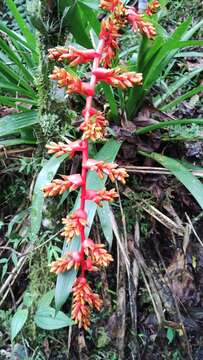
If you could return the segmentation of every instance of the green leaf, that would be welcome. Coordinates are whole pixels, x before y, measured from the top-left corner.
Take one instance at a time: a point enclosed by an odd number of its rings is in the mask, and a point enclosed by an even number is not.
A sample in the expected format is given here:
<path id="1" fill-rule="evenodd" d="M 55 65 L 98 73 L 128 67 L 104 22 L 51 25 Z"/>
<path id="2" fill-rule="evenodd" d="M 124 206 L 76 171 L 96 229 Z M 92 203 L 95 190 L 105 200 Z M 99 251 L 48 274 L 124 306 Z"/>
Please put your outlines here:
<path id="1" fill-rule="evenodd" d="M 167 336 L 168 342 L 170 345 L 173 341 L 175 336 L 175 330 L 174 329 L 169 327 L 167 330 Z"/>
<path id="2" fill-rule="evenodd" d="M 4 140 L 0 141 L 0 147 L 1 145 L 5 147 L 6 146 L 13 146 L 23 144 L 30 144 L 34 145 L 38 142 L 36 140 L 32 140 L 24 138 L 15 138 L 17 139 L 12 139 Z"/>
<path id="3" fill-rule="evenodd" d="M 39 307 L 34 317 L 34 320 L 37 326 L 45 330 L 55 330 L 70 326 L 74 324 L 72 320 L 66 315 L 62 312 L 60 311 L 56 313 L 55 309 L 51 307 Z"/>
<path id="4" fill-rule="evenodd" d="M 54 297 L 54 289 L 47 292 L 47 293 L 43 295 L 38 304 L 38 308 L 47 307 L 50 305 Z"/>
<path id="5" fill-rule="evenodd" d="M 187 92 L 181 96 L 180 96 L 168 104 L 165 105 L 161 107 L 162 112 L 163 111 L 166 111 L 175 107 L 179 104 L 183 102 L 185 100 L 197 94 L 202 92 L 203 90 L 203 85 L 201 85 Z"/>
<path id="6" fill-rule="evenodd" d="M 21 87 L 17 85 L 2 79 L 0 82 L 0 89 L 7 91 L 7 92 L 16 93 L 27 96 L 28 97 L 30 97 L 30 92 L 22 87 Z M 33 97 L 32 98 L 33 100 Z"/>
<path id="7" fill-rule="evenodd" d="M 12 41 L 15 40 L 21 48 L 22 50 L 24 47 L 24 51 L 26 51 L 30 50 L 36 63 L 38 63 L 39 54 L 37 49 L 36 48 L 36 43 L 31 43 L 26 41 L 24 37 L 18 33 L 10 29 L 2 22 L 0 24 L 0 30 L 6 33 Z"/>
<path id="8" fill-rule="evenodd" d="M 59 5 L 62 13 L 67 6 L 71 5 L 72 5 L 67 14 L 64 18 L 63 20 L 63 24 L 67 26 L 68 26 L 69 30 L 79 44 L 87 48 L 91 48 L 91 42 L 88 36 L 88 32 L 87 31 L 88 29 L 87 24 L 88 26 L 88 20 L 84 15 L 82 11 L 80 3 L 77 1 L 73 1 L 73 6 L 71 1 L 67 2 L 68 1 L 60 1 Z"/>
<path id="9" fill-rule="evenodd" d="M 9 103 L 18 108 L 24 108 L 20 105 L 17 104 L 29 104 L 37 106 L 35 105 L 37 105 L 37 101 L 32 99 L 25 98 L 21 98 L 5 96 L 0 96 L 0 104 L 9 104 Z"/>
<path id="10" fill-rule="evenodd" d="M 34 79 L 32 75 L 26 68 L 22 62 L 22 59 L 21 59 L 16 55 L 14 51 L 10 49 L 6 42 L 0 38 L 0 47 L 11 61 L 18 67 L 19 71 L 19 77 L 21 73 L 23 74 L 25 78 L 29 81 L 34 81 Z"/>
<path id="11" fill-rule="evenodd" d="M 200 46 L 203 42 L 198 40 L 188 40 L 190 34 L 184 37 L 189 26 L 191 22 L 191 19 L 188 19 L 177 28 L 170 38 L 166 40 L 162 37 L 157 37 L 151 49 L 149 40 L 145 43 L 144 50 L 142 45 L 139 52 L 139 57 L 140 61 L 138 61 L 139 67 L 137 70 L 143 73 L 143 77 L 144 81 L 142 86 L 136 86 L 129 91 L 129 96 L 126 103 L 126 107 L 128 118 L 131 119 L 134 115 L 141 105 L 143 101 L 146 94 L 155 83 L 163 71 L 175 56 L 179 49 L 189 46 Z"/>
<path id="12" fill-rule="evenodd" d="M 29 93 L 34 95 L 35 97 L 35 93 L 34 90 L 30 87 L 29 83 L 20 77 L 18 73 L 14 71 L 1 61 L 0 62 L 0 70 L 2 73 L 4 77 L 5 80 L 5 77 L 8 81 L 13 82 L 16 86 L 18 83 L 20 87 L 22 86 L 26 88 Z"/>
<path id="13" fill-rule="evenodd" d="M 5 116 L 0 119 L 0 134 L 1 138 L 3 136 L 12 134 L 17 133 L 21 131 L 21 129 L 26 128 L 33 125 L 38 123 L 37 111 L 26 111 L 28 112 L 19 113 Z"/>
<path id="14" fill-rule="evenodd" d="M 174 57 L 179 58 L 184 57 L 182 58 L 191 57 L 189 58 L 193 57 L 195 58 L 199 57 L 203 57 L 203 52 L 197 51 L 185 51 L 181 52 L 175 55 L 177 56 Z"/>
<path id="15" fill-rule="evenodd" d="M 197 124 L 203 125 L 203 119 L 198 118 L 196 119 L 186 119 L 163 121 L 159 122 L 159 123 L 143 127 L 135 131 L 136 136 L 137 135 L 141 135 L 145 134 L 154 130 L 168 128 L 166 127 L 184 125 L 190 124 L 188 125 Z"/>
<path id="16" fill-rule="evenodd" d="M 27 309 L 21 310 L 23 309 L 18 309 L 14 315 L 11 321 L 11 340 L 13 341 L 18 334 L 20 332 L 24 325 L 28 317 L 28 311 Z"/>
<path id="17" fill-rule="evenodd" d="M 34 35 L 31 32 L 28 26 L 20 14 L 13 0 L 6 0 L 6 3 L 10 10 L 18 25 L 22 33 L 25 37 L 27 41 L 28 42 L 34 44 L 32 45 L 36 44 L 36 40 Z"/>
<path id="18" fill-rule="evenodd" d="M 62 305 L 66 302 L 72 288 L 72 286 L 78 272 L 72 268 L 69 272 L 62 273 L 57 276 L 56 290 L 55 295 L 55 300 L 56 308 L 60 309 Z M 121 144 L 112 139 L 107 142 L 98 153 L 94 159 L 103 160 L 109 162 L 113 162 L 120 148 Z M 87 189 L 93 189 L 98 190 L 104 187 L 106 181 L 106 177 L 102 180 L 99 179 L 96 173 L 90 171 L 87 178 Z M 88 215 L 88 227 L 86 227 L 86 236 L 88 238 L 97 208 L 96 204 L 88 201 L 86 203 L 86 211 Z M 69 251 L 74 251 L 80 249 L 80 239 L 77 235 L 76 238 L 75 236 L 68 247 L 65 241 L 63 249 L 63 254 Z M 80 193 L 76 200 L 75 204 L 74 209 L 78 209 L 80 202 Z"/>
<path id="19" fill-rule="evenodd" d="M 88 7 L 93 9 L 94 10 L 98 10 L 99 8 L 99 4 L 98 0 L 79 0 L 80 3 L 84 4 Z"/>
<path id="20" fill-rule="evenodd" d="M 194 70 L 189 73 L 182 75 L 181 76 L 181 77 L 170 85 L 165 93 L 162 94 L 157 96 L 154 100 L 153 103 L 155 107 L 159 106 L 165 100 L 181 87 L 195 76 L 202 72 L 203 70 L 203 66 L 200 67 Z"/>
<path id="21" fill-rule="evenodd" d="M 80 7 L 82 12 L 86 18 L 87 18 L 90 25 L 94 30 L 98 35 L 100 31 L 100 23 L 97 18 L 95 11 L 94 11 L 89 7 L 84 4 L 85 3 L 80 1 L 79 4 Z"/>
<path id="22" fill-rule="evenodd" d="M 48 161 L 46 163 L 43 167 L 38 176 L 36 181 L 33 193 L 31 209 L 31 232 L 33 240 L 34 241 L 36 240 L 36 236 L 38 233 L 40 229 L 42 218 L 42 214 L 44 202 L 44 196 L 42 190 L 41 192 L 42 187 L 46 185 L 47 183 L 51 182 L 57 171 L 60 165 L 67 157 L 67 155 L 64 155 L 58 158 L 54 156 Z"/>
<path id="23" fill-rule="evenodd" d="M 197 178 L 184 166 L 178 161 L 169 157 L 161 155 L 157 153 L 148 153 L 141 151 L 139 151 L 139 153 L 156 161 L 169 170 L 189 191 L 193 196 L 201 208 L 203 209 L 203 185 L 198 178 Z"/>
<path id="24" fill-rule="evenodd" d="M 103 202 L 103 207 L 99 207 L 98 206 L 97 211 L 102 229 L 106 240 L 111 248 L 112 245 L 113 237 L 113 233 L 112 224 L 110 220 L 110 207 L 108 202 Z"/>
<path id="25" fill-rule="evenodd" d="M 110 106 L 112 116 L 114 119 L 118 117 L 117 104 L 114 96 L 114 92 L 111 86 L 107 84 L 103 83 L 102 83 L 100 87 L 103 89 L 104 93 L 105 96 L 107 101 Z"/>

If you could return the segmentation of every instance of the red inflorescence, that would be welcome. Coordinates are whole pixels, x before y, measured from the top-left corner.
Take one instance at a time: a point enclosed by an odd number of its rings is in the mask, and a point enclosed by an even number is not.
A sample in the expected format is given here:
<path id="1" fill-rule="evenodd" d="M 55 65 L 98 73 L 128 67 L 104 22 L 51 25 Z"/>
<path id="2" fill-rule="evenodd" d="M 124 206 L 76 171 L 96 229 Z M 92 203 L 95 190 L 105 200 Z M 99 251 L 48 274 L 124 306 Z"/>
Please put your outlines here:
<path id="1" fill-rule="evenodd" d="M 60 143 L 51 142 L 46 146 L 49 154 L 53 154 L 57 157 L 67 155 L 71 158 L 75 156 L 76 152 L 80 152 L 82 156 L 82 167 L 81 174 L 61 175 L 61 179 L 55 179 L 41 189 L 46 197 L 60 195 L 69 190 L 81 189 L 80 196 L 80 207 L 63 219 L 64 228 L 62 234 L 69 244 L 76 235 L 80 238 L 80 248 L 76 251 L 69 251 L 61 258 L 51 263 L 51 272 L 58 274 L 69 270 L 73 268 L 79 271 L 79 277 L 74 281 L 73 290 L 72 318 L 80 328 L 88 329 L 90 325 L 91 308 L 101 309 L 102 301 L 98 294 L 94 293 L 86 280 L 86 271 L 97 271 L 102 267 L 108 266 L 113 260 L 112 256 L 108 253 L 103 244 L 95 244 L 93 240 L 86 238 L 85 231 L 88 224 L 88 217 L 85 210 L 86 201 L 92 201 L 101 207 L 104 201 L 110 202 L 119 197 L 115 189 L 108 190 L 104 189 L 87 189 L 87 171 L 95 171 L 101 180 L 107 175 L 112 182 L 119 181 L 124 185 L 128 176 L 125 169 L 114 163 L 109 163 L 102 160 L 89 159 L 88 148 L 89 141 L 103 140 L 107 134 L 108 123 L 103 112 L 93 107 L 93 96 L 95 92 L 97 83 L 101 81 L 118 88 L 125 89 L 142 84 L 142 74 L 123 70 L 121 67 L 109 68 L 119 48 L 119 39 L 121 35 L 121 31 L 128 22 L 132 25 L 133 30 L 138 31 L 152 40 L 156 33 L 152 24 L 144 19 L 144 15 L 140 14 L 132 7 L 125 7 L 121 0 L 100 0 L 100 7 L 109 13 L 101 23 L 101 30 L 99 36 L 99 41 L 97 49 L 81 49 L 71 46 L 67 48 L 59 47 L 50 49 L 48 55 L 49 59 L 61 62 L 66 61 L 71 66 L 93 62 L 90 81 L 82 81 L 72 70 L 68 71 L 63 68 L 55 67 L 50 77 L 51 80 L 57 80 L 59 87 L 65 87 L 67 94 L 77 93 L 86 97 L 86 104 L 82 114 L 84 119 L 79 128 L 82 133 L 81 139 L 72 142 L 67 139 L 67 143 Z M 146 13 L 150 16 L 158 7 L 158 2 L 154 0 L 148 7 Z"/>

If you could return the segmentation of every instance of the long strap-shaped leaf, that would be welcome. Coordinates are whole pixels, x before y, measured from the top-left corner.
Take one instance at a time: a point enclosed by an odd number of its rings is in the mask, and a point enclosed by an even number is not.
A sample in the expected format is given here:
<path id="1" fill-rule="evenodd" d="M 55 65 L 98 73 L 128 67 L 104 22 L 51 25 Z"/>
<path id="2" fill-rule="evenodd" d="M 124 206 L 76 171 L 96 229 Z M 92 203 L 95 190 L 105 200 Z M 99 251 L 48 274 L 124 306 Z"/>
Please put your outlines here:
<path id="1" fill-rule="evenodd" d="M 37 112 L 35 111 L 26 111 L 26 112 L 14 114 L 2 117 L 0 120 L 0 136 L 4 136 L 19 132 L 23 129 L 35 124 L 38 123 L 38 119 Z"/>
<path id="2" fill-rule="evenodd" d="M 203 209 L 203 185 L 198 178 L 197 178 L 184 166 L 178 161 L 169 157 L 155 153 L 148 153 L 141 151 L 139 151 L 139 153 L 156 161 L 169 170 L 189 191 L 193 196 L 201 208 Z"/>

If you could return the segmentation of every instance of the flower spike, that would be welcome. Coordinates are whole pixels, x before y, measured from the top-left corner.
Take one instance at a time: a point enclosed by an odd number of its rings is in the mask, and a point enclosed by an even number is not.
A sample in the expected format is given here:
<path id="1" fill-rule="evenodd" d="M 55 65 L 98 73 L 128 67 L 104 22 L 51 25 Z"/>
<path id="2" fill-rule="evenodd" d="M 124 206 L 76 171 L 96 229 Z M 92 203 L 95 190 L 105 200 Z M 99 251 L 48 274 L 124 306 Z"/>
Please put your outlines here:
<path id="1" fill-rule="evenodd" d="M 117 163 L 106 163 L 103 161 L 99 161 L 92 159 L 88 159 L 85 165 L 87 168 L 88 169 L 92 171 L 96 171 L 100 179 L 102 179 L 104 178 L 104 174 L 108 175 L 111 181 L 114 182 L 117 180 L 124 184 L 126 183 L 126 182 L 125 178 L 129 176 L 124 168 L 119 168 Z"/>
<path id="2" fill-rule="evenodd" d="M 72 190 L 80 189 L 80 203 L 77 209 L 61 220 L 64 226 L 61 234 L 69 244 L 76 235 L 80 241 L 79 251 L 68 252 L 61 258 L 51 263 L 51 272 L 58 274 L 75 269 L 79 274 L 74 283 L 72 290 L 72 318 L 80 328 L 87 330 L 90 326 L 91 309 L 95 308 L 99 311 L 102 305 L 102 300 L 98 294 L 94 293 L 86 279 L 86 273 L 96 271 L 111 264 L 113 258 L 104 247 L 104 244 L 97 244 L 92 240 L 86 238 L 86 227 L 88 226 L 87 201 L 93 201 L 97 206 L 102 206 L 103 201 L 112 201 L 117 199 L 118 195 L 115 189 L 87 189 L 87 175 L 89 171 L 95 171 L 99 178 L 104 179 L 107 175 L 112 182 L 119 181 L 124 185 L 128 176 L 125 168 L 119 167 L 117 163 L 109 163 L 103 160 L 97 160 L 89 158 L 89 141 L 103 141 L 107 133 L 108 122 L 103 112 L 93 106 L 93 97 L 96 91 L 97 84 L 102 81 L 110 85 L 124 90 L 142 84 L 142 74 L 125 70 L 124 67 L 111 68 L 112 61 L 116 56 L 119 49 L 119 41 L 123 28 L 130 23 L 134 31 L 138 31 L 150 39 L 154 39 L 156 32 L 152 24 L 146 20 L 146 15 L 150 16 L 158 10 L 158 1 L 154 0 L 149 4 L 145 14 L 140 14 L 132 7 L 126 7 L 122 0 L 100 0 L 100 8 L 110 13 L 102 20 L 97 49 L 79 49 L 73 46 L 67 48 L 59 47 L 49 49 L 48 59 L 60 62 L 64 61 L 73 66 L 93 62 L 90 72 L 90 81 L 79 77 L 72 71 L 56 66 L 49 78 L 58 82 L 59 87 L 64 87 L 67 94 L 79 94 L 85 96 L 85 106 L 82 112 L 83 120 L 78 129 L 82 132 L 81 139 L 72 142 L 62 143 L 51 142 L 46 146 L 49 154 L 54 154 L 57 158 L 66 154 L 73 158 L 77 152 L 81 152 L 81 174 L 64 175 L 48 184 L 42 190 L 45 197 L 63 194 L 67 189 Z"/>

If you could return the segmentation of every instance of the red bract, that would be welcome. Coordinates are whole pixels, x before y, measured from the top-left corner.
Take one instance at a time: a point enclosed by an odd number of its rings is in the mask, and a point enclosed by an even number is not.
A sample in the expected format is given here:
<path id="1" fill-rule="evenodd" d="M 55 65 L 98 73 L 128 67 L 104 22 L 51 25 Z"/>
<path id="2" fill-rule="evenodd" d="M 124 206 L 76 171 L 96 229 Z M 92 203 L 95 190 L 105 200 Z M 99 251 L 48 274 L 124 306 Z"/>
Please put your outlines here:
<path id="1" fill-rule="evenodd" d="M 89 83 L 85 83 L 78 79 L 69 84 L 67 92 L 68 94 L 72 94 L 75 93 L 87 96 L 92 96 L 94 95 L 94 91 Z"/>
<path id="2" fill-rule="evenodd" d="M 121 68 L 112 69 L 108 69 L 98 68 L 97 70 L 93 71 L 93 73 L 96 77 L 98 81 L 102 81 L 113 86 L 118 87 L 122 89 L 126 89 L 128 87 L 132 87 L 137 84 L 137 85 L 141 85 L 142 83 L 142 75 L 141 73 L 131 72 L 122 72 Z"/>
<path id="3" fill-rule="evenodd" d="M 49 49 L 49 56 L 48 54 L 49 59 L 53 60 L 62 61 L 66 60 L 68 61 L 70 66 L 75 66 L 79 64 L 83 64 L 93 60 L 100 55 L 96 53 L 94 49 L 82 50 L 76 48 L 70 45 L 68 49 L 60 47 L 52 48 L 54 49 Z"/>
<path id="4" fill-rule="evenodd" d="M 90 73 L 90 81 L 84 82 L 72 72 L 55 66 L 50 79 L 58 81 L 59 86 L 65 87 L 68 94 L 78 94 L 86 96 L 86 103 L 82 113 L 84 120 L 79 127 L 82 132 L 81 140 L 65 143 L 58 143 L 52 142 L 46 146 L 49 154 L 53 154 L 57 157 L 68 154 L 71 159 L 77 151 L 82 153 L 81 173 L 68 176 L 64 175 L 48 184 L 42 189 L 45 196 L 55 196 L 64 193 L 67 189 L 74 190 L 80 188 L 80 203 L 78 209 L 62 220 L 64 227 L 62 234 L 69 244 L 76 235 L 80 240 L 80 246 L 78 251 L 66 253 L 64 257 L 51 263 L 51 272 L 58 273 L 68 271 L 74 267 L 79 273 L 79 277 L 74 281 L 73 292 L 72 318 L 81 327 L 87 330 L 90 325 L 91 308 L 101 309 L 102 301 L 98 294 L 94 293 L 87 282 L 86 272 L 98 271 L 102 267 L 108 266 L 113 260 L 112 256 L 108 253 L 103 244 L 95 244 L 93 240 L 86 238 L 86 226 L 88 226 L 87 207 L 87 200 L 92 201 L 101 207 L 103 201 L 112 201 L 119 196 L 114 188 L 110 190 L 102 189 L 87 189 L 87 177 L 88 171 L 95 171 L 100 179 L 107 177 L 113 182 L 117 180 L 124 184 L 128 175 L 125 169 L 120 167 L 115 163 L 109 163 L 102 160 L 89 159 L 89 141 L 103 140 L 106 135 L 108 123 L 103 112 L 93 107 L 93 97 L 98 82 L 102 81 L 110 85 L 123 89 L 142 84 L 142 73 L 125 71 L 120 67 L 113 69 L 108 69 L 119 48 L 119 40 L 121 31 L 128 21 L 132 25 L 133 29 L 140 32 L 150 38 L 155 37 L 155 30 L 151 23 L 147 22 L 142 15 L 137 13 L 134 8 L 126 8 L 121 0 L 101 0 L 100 7 L 110 13 L 101 23 L 101 29 L 97 49 L 78 49 L 72 46 L 67 49 L 60 47 L 49 50 L 49 58 L 58 61 L 66 61 L 72 66 L 94 61 Z M 154 12 L 158 2 L 154 1 L 148 6 L 148 11 Z"/>

